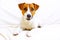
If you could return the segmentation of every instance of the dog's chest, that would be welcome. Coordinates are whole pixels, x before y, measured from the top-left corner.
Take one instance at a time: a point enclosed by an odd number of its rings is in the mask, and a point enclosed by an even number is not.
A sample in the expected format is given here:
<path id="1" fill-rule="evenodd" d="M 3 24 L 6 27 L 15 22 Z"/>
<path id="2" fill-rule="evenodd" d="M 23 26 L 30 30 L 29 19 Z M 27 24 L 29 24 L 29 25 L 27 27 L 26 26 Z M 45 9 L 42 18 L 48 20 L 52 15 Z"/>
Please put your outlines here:
<path id="1" fill-rule="evenodd" d="M 21 22 L 21 28 L 24 29 L 32 29 L 34 27 L 32 22 L 22 19 Z"/>

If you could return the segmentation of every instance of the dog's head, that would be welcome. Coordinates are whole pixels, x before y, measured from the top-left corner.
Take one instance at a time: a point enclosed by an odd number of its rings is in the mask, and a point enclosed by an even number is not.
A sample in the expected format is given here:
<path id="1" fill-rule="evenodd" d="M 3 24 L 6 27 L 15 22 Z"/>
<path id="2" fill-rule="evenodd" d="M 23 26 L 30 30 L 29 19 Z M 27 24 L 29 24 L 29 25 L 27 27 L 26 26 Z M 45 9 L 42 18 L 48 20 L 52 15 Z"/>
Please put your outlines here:
<path id="1" fill-rule="evenodd" d="M 34 3 L 30 4 L 22 3 L 20 4 L 18 4 L 19 9 L 21 10 L 23 15 L 26 20 L 31 20 L 33 17 L 35 13 L 35 12 L 39 7 L 40 6 Z"/>

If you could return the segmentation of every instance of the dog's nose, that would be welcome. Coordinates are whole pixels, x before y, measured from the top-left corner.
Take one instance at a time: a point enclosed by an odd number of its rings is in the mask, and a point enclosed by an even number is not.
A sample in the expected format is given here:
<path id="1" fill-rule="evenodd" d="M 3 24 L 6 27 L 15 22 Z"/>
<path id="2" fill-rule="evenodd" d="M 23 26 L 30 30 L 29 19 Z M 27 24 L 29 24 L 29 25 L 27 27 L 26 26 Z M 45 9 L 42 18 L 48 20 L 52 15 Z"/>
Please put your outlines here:
<path id="1" fill-rule="evenodd" d="M 28 14 L 27 17 L 30 18 L 31 16 L 32 15 Z"/>

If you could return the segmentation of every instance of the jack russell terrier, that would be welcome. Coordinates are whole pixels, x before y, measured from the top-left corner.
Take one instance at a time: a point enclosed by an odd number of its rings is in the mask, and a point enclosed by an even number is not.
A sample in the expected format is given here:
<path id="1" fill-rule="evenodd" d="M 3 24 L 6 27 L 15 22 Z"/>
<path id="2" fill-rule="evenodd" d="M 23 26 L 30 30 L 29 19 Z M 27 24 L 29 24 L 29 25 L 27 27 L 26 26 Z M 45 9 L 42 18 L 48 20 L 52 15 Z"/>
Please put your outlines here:
<path id="1" fill-rule="evenodd" d="M 34 3 L 30 4 L 25 3 L 21 3 L 19 4 L 18 5 L 19 9 L 23 12 L 22 13 L 23 16 L 20 23 L 21 27 L 21 29 L 28 31 L 31 31 L 34 27 L 33 22 L 32 24 L 32 19 L 36 11 L 39 7 L 40 6 Z M 39 25 L 38 27 L 40 27 Z"/>

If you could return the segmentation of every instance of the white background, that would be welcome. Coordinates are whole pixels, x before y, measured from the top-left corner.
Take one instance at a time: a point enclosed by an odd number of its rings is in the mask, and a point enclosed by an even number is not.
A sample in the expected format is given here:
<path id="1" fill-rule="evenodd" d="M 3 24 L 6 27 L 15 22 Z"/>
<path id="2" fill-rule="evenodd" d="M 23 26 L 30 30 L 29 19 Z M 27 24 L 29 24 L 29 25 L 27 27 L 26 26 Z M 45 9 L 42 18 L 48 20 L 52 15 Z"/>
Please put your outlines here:
<path id="1" fill-rule="evenodd" d="M 40 6 L 38 10 L 36 12 L 35 17 L 34 17 L 36 21 L 35 22 L 37 21 L 38 22 L 39 22 L 42 27 L 41 29 L 34 29 L 31 34 L 33 36 L 29 38 L 28 38 L 21 34 L 23 33 L 24 35 L 23 31 L 22 33 L 19 33 L 22 35 L 15 37 L 17 38 L 13 37 L 11 40 L 15 39 L 13 40 L 60 40 L 60 1 L 58 0 L 0 0 L 0 25 L 1 29 L 0 27 L 0 32 L 3 33 L 9 34 L 6 32 L 8 31 L 9 32 L 7 28 L 6 27 L 7 25 L 12 24 L 19 24 L 20 23 L 20 19 L 22 15 L 18 7 L 18 4 L 21 3 L 25 2 L 28 3 L 35 3 L 39 5 Z M 2 32 L 1 31 L 1 30 L 4 31 Z M 38 21 L 37 20 L 38 18 Z M 2 28 L 2 27 L 3 27 L 4 28 Z M 2 40 L 3 40 L 3 39 L 2 38 Z"/>

